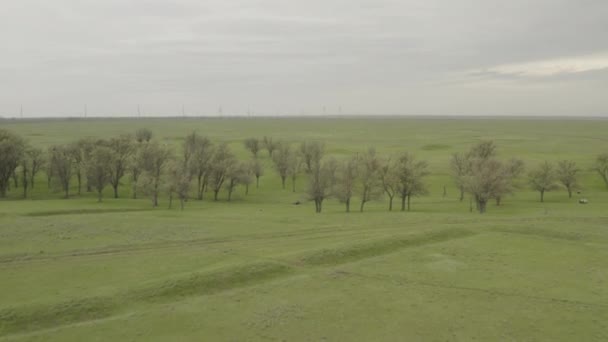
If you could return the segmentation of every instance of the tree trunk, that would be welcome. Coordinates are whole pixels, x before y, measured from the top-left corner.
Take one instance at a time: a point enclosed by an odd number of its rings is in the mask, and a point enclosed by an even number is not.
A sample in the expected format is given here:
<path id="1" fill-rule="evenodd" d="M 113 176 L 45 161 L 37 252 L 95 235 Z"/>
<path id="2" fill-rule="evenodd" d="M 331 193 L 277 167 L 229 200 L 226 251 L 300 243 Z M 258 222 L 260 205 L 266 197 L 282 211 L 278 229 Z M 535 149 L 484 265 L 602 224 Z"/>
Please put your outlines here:
<path id="1" fill-rule="evenodd" d="M 214 190 L 214 201 L 217 201 L 218 200 L 218 196 L 219 190 Z"/>
<path id="2" fill-rule="evenodd" d="M 486 201 L 478 200 L 478 206 L 480 214 L 484 214 L 486 211 L 486 206 L 487 202 Z"/>
<path id="3" fill-rule="evenodd" d="M 464 191 L 464 187 L 460 187 L 460 202 L 462 202 L 463 201 L 465 192 Z"/>
<path id="4" fill-rule="evenodd" d="M 389 196 L 389 211 L 392 211 L 393 207 L 393 196 Z"/>
<path id="5" fill-rule="evenodd" d="M 544 202 L 544 194 L 545 190 L 541 190 L 540 193 L 540 201 L 541 203 Z"/>
<path id="6" fill-rule="evenodd" d="M 500 206 L 501 204 L 501 196 L 497 196 L 495 200 L 496 200 L 496 206 Z"/>
<path id="7" fill-rule="evenodd" d="M 137 184 L 135 181 L 132 187 L 132 194 L 133 192 L 132 197 L 133 199 L 137 199 Z"/>
<path id="8" fill-rule="evenodd" d="M 246 195 L 248 195 L 249 191 L 249 184 L 244 185 L 246 186 L 245 196 Z"/>
<path id="9" fill-rule="evenodd" d="M 361 202 L 360 208 L 360 212 L 363 212 L 364 210 L 364 206 L 366 202 L 367 201 L 363 200 Z"/>
<path id="10" fill-rule="evenodd" d="M 231 197 L 233 190 L 231 189 L 229 190 L 228 191 L 228 201 L 231 201 Z"/>
<path id="11" fill-rule="evenodd" d="M 473 199 L 474 198 L 470 197 L 469 206 L 469 210 L 472 214 L 473 210 Z"/>
<path id="12" fill-rule="evenodd" d="M 350 211 L 350 198 L 349 198 L 345 201 L 346 211 L 348 214 Z"/>
<path id="13" fill-rule="evenodd" d="M 406 197 L 407 197 L 406 195 L 402 195 L 401 198 L 401 211 L 405 211 Z"/>
<path id="14" fill-rule="evenodd" d="M 197 198 L 198 200 L 202 200 L 203 196 L 203 192 L 202 175 L 200 174 L 198 175 L 197 176 Z"/>
<path id="15" fill-rule="evenodd" d="M 101 203 L 102 201 L 102 189 L 99 189 L 98 192 L 98 203 Z"/>
<path id="16" fill-rule="evenodd" d="M 169 202 L 168 209 L 172 209 L 173 196 L 171 193 L 169 196 Z"/>
<path id="17" fill-rule="evenodd" d="M 65 197 L 66 199 L 69 198 L 69 184 L 68 186 L 64 186 Z"/>
<path id="18" fill-rule="evenodd" d="M 572 197 L 572 190 L 569 186 L 568 188 L 567 191 L 568 189 L 568 193 L 570 200 Z"/>
<path id="19" fill-rule="evenodd" d="M 410 205 L 411 195 L 408 195 L 407 200 L 407 210 L 409 213 L 410 209 Z"/>
<path id="20" fill-rule="evenodd" d="M 319 200 L 318 209 L 318 213 L 321 213 L 322 211 L 322 204 L 323 200 L 321 199 Z"/>
<path id="21" fill-rule="evenodd" d="M 27 174 L 27 170 L 24 166 L 23 171 L 23 190 L 24 190 L 23 194 L 23 198 L 27 198 L 28 180 Z"/>
<path id="22" fill-rule="evenodd" d="M 260 176 L 256 176 L 256 189 L 259 188 L 259 180 Z"/>
<path id="23" fill-rule="evenodd" d="M 113 184 L 114 195 L 114 198 L 118 198 L 118 184 L 114 184 L 116 185 Z"/>
<path id="24" fill-rule="evenodd" d="M 443 187 L 443 197 L 444 199 L 447 195 L 447 189 L 445 185 Z"/>
<path id="25" fill-rule="evenodd" d="M 282 185 L 282 189 L 285 189 L 285 184 L 286 178 L 285 176 L 281 176 Z"/>
<path id="26" fill-rule="evenodd" d="M 79 195 L 81 195 L 81 180 L 82 176 L 80 172 L 78 172 L 77 175 L 77 187 L 78 185 L 77 190 L 78 188 L 77 193 Z"/>

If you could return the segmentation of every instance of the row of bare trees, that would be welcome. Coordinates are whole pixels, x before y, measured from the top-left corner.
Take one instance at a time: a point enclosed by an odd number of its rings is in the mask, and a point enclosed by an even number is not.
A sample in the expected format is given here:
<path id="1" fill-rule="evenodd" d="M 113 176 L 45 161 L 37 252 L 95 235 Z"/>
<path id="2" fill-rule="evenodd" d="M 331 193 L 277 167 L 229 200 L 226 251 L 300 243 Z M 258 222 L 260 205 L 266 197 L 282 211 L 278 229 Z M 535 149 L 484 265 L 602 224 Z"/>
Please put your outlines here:
<path id="1" fill-rule="evenodd" d="M 453 178 L 460 191 L 460 201 L 464 200 L 465 194 L 469 194 L 477 209 L 481 213 L 485 213 L 488 201 L 495 200 L 499 206 L 503 197 L 512 193 L 517 189 L 524 187 L 521 179 L 524 172 L 524 162 L 519 159 L 512 159 L 504 161 L 497 158 L 496 145 L 491 141 L 485 141 L 474 145 L 467 153 L 457 153 L 452 155 L 450 164 Z M 567 191 L 569 198 L 572 197 L 573 192 L 581 189 L 579 181 L 580 170 L 574 161 L 568 160 L 561 160 L 555 165 L 550 162 L 546 161 L 528 173 L 527 181 L 532 190 L 539 192 L 541 202 L 544 202 L 545 193 L 562 188 Z M 602 177 L 608 187 L 608 154 L 598 156 L 594 168 Z"/>
<path id="2" fill-rule="evenodd" d="M 359 210 L 363 211 L 367 202 L 388 198 L 388 210 L 392 210 L 395 198 L 399 201 L 401 210 L 411 209 L 411 199 L 429 193 L 423 179 L 429 175 L 428 164 L 405 152 L 394 157 L 380 157 L 373 148 L 340 160 L 325 155 L 325 146 L 322 142 L 308 141 L 297 144 L 274 140 L 268 137 L 244 139 L 244 147 L 253 155 L 249 161 L 239 161 L 226 143 L 214 144 L 206 137 L 193 133 L 185 137 L 179 154 L 168 146 L 152 139 L 152 132 L 144 128 L 132 134 L 105 139 L 84 138 L 71 143 L 51 146 L 47 151 L 33 147 L 22 138 L 8 131 L 0 129 L 0 196 L 4 197 L 11 187 L 23 189 L 24 198 L 34 186 L 36 177 L 42 169 L 47 174 L 47 186 L 60 189 L 67 198 L 74 186 L 78 194 L 95 191 L 100 202 L 105 188 L 111 187 L 115 198 L 119 198 L 121 185 L 129 183 L 132 199 L 142 194 L 149 197 L 153 205 L 158 206 L 160 194 L 167 193 L 170 207 L 174 199 L 179 200 L 182 208 L 189 195 L 201 201 L 206 192 L 212 192 L 214 200 L 218 200 L 220 192 L 225 189 L 229 201 L 237 187 L 243 186 L 247 195 L 250 185 L 259 186 L 259 179 L 264 175 L 264 165 L 259 153 L 265 150 L 285 190 L 287 181 L 291 180 L 291 191 L 296 192 L 296 180 L 302 174 L 309 181 L 306 190 L 307 197 L 315 203 L 315 210 L 320 213 L 325 199 L 334 198 L 345 205 L 345 211 L 350 212 L 353 200 L 359 200 Z M 485 141 L 474 145 L 469 151 L 452 155 L 450 162 L 452 176 L 459 190 L 460 202 L 468 195 L 471 211 L 475 207 L 481 214 L 486 211 L 488 202 L 494 200 L 498 206 L 504 197 L 525 186 L 524 163 L 519 159 L 500 160 L 493 141 Z M 566 189 L 570 198 L 580 187 L 579 180 L 580 170 L 574 161 L 562 160 L 555 164 L 545 162 L 527 174 L 528 187 L 540 193 L 540 202 L 544 201 L 545 193 L 561 188 Z M 608 153 L 597 157 L 594 168 L 608 187 Z"/>

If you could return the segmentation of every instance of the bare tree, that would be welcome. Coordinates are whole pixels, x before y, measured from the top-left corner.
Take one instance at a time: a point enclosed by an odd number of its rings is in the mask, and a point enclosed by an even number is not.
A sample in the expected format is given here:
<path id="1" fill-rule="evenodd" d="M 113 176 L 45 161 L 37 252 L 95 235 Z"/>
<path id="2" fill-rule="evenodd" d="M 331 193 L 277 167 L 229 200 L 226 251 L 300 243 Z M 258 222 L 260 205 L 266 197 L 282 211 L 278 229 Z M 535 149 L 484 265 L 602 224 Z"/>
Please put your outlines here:
<path id="1" fill-rule="evenodd" d="M 406 152 L 401 154 L 395 162 L 396 191 L 401 200 L 401 211 L 406 211 L 406 205 L 408 212 L 411 208 L 411 198 L 416 196 L 425 195 L 428 191 L 422 179 L 430 173 L 426 170 L 428 166 L 426 162 L 416 160 L 414 156 Z"/>
<path id="2" fill-rule="evenodd" d="M 529 176 L 530 178 L 530 184 L 532 189 L 540 193 L 540 202 L 544 202 L 544 196 L 545 192 L 546 192 L 558 189 L 559 187 L 557 183 L 556 174 L 553 165 L 546 161 L 536 169 L 531 171 Z"/>
<path id="3" fill-rule="evenodd" d="M 26 145 L 25 141 L 21 137 L 6 130 L 0 128 L 0 197 L 5 197 L 10 185 L 10 180 L 23 157 L 25 151 Z"/>
<path id="4" fill-rule="evenodd" d="M 504 187 L 505 175 L 506 169 L 502 163 L 495 159 L 472 159 L 470 171 L 465 178 L 463 183 L 465 188 L 465 191 L 471 194 L 477 208 L 481 214 L 486 213 L 487 204 L 489 200 L 496 198 L 496 194 Z"/>
<path id="5" fill-rule="evenodd" d="M 264 136 L 263 139 L 263 145 L 264 147 L 268 152 L 269 157 L 271 158 L 273 157 L 273 153 L 274 151 L 278 146 L 276 142 L 273 142 L 273 138 L 271 137 Z"/>
<path id="6" fill-rule="evenodd" d="M 273 156 L 273 161 L 277 172 L 281 178 L 282 188 L 285 189 L 286 179 L 289 173 L 290 163 L 291 158 L 292 160 L 292 152 L 290 146 L 286 143 L 282 142 L 278 144 L 278 148 L 275 152 Z"/>
<path id="7" fill-rule="evenodd" d="M 174 161 L 174 162 L 169 163 L 167 175 L 167 191 L 169 198 L 169 204 L 168 208 L 172 209 L 173 197 L 176 195 L 180 202 L 180 210 L 184 210 L 185 201 L 187 201 L 189 195 L 191 183 L 191 177 L 189 168 L 183 163 Z"/>
<path id="8" fill-rule="evenodd" d="M 38 173 L 44 166 L 46 161 L 44 153 L 42 149 L 38 148 L 31 147 L 27 152 L 29 157 L 30 163 L 30 188 L 33 189 L 35 182 L 35 178 Z"/>
<path id="9" fill-rule="evenodd" d="M 98 195 L 98 202 L 102 202 L 102 196 L 104 188 L 108 185 L 111 179 L 111 163 L 113 159 L 113 151 L 109 148 L 105 146 L 96 146 L 91 152 L 86 165 L 86 173 L 91 185 L 96 191 Z"/>
<path id="10" fill-rule="evenodd" d="M 108 143 L 108 147 L 112 149 L 113 153 L 113 159 L 111 162 L 111 176 L 110 183 L 114 191 L 114 198 L 118 198 L 118 188 L 121 179 L 126 172 L 129 164 L 129 159 L 134 151 L 134 147 L 132 141 L 132 137 L 129 135 L 123 135 L 116 138 L 112 138 Z"/>
<path id="11" fill-rule="evenodd" d="M 143 169 L 145 173 L 146 178 L 142 185 L 145 192 L 151 196 L 153 207 L 158 207 L 158 199 L 161 189 L 161 184 L 163 175 L 172 157 L 172 151 L 167 147 L 154 142 L 151 142 L 144 146 L 142 150 Z"/>
<path id="12" fill-rule="evenodd" d="M 42 154 L 42 150 L 40 149 L 27 146 L 24 154 L 21 161 L 20 166 L 21 184 L 23 188 L 23 197 L 27 199 L 28 189 L 33 188 L 35 174 L 39 171 L 42 161 L 43 163 Z"/>
<path id="13" fill-rule="evenodd" d="M 608 188 L 608 153 L 604 153 L 599 155 L 596 159 L 596 161 L 593 169 L 600 175 L 604 182 L 607 188 Z"/>
<path id="14" fill-rule="evenodd" d="M 365 203 L 366 203 L 381 196 L 382 192 L 382 186 L 380 180 L 380 171 L 382 166 L 380 161 L 377 156 L 374 148 L 369 148 L 367 152 L 361 155 L 359 159 L 359 178 L 361 194 L 361 198 L 360 211 L 363 212 Z"/>
<path id="15" fill-rule="evenodd" d="M 566 189 L 568 193 L 569 198 L 572 198 L 572 192 L 580 188 L 578 181 L 578 172 L 580 171 L 577 167 L 575 162 L 570 160 L 563 160 L 558 162 L 557 167 L 557 179 Z"/>
<path id="16" fill-rule="evenodd" d="M 197 197 L 198 201 L 203 199 L 203 194 L 206 189 L 212 168 L 212 159 L 214 155 L 214 149 L 212 143 L 208 138 L 198 135 L 193 134 L 189 140 L 189 147 L 192 151 L 189 163 L 190 171 L 192 175 L 196 180 Z"/>
<path id="17" fill-rule="evenodd" d="M 288 162 L 288 168 L 287 172 L 292 182 L 292 192 L 296 193 L 296 181 L 297 177 L 301 172 L 302 166 L 302 162 L 301 157 L 298 153 L 292 152 L 290 155 Z"/>
<path id="18" fill-rule="evenodd" d="M 85 167 L 86 169 L 84 152 L 85 145 L 82 143 L 86 140 L 80 140 L 75 142 L 68 145 L 69 150 L 72 156 L 74 171 L 76 177 L 77 183 L 77 194 L 81 196 L 82 184 L 82 179 L 85 173 Z"/>
<path id="19" fill-rule="evenodd" d="M 496 144 L 492 141 L 481 141 L 473 146 L 469 152 L 467 158 L 474 158 L 483 160 L 487 160 L 492 158 L 496 156 Z"/>
<path id="20" fill-rule="evenodd" d="M 312 172 L 310 172 L 309 181 L 308 194 L 309 198 L 315 202 L 315 209 L 316 213 L 321 213 L 322 209 L 323 201 L 331 194 L 331 190 L 335 181 L 335 177 L 337 166 L 335 159 L 330 159 L 329 161 L 323 162 L 319 159 L 313 161 L 312 165 Z"/>
<path id="21" fill-rule="evenodd" d="M 139 143 L 145 143 L 149 142 L 152 138 L 153 134 L 152 133 L 149 129 L 143 128 L 142 129 L 138 129 L 135 134 L 135 140 Z"/>
<path id="22" fill-rule="evenodd" d="M 389 211 L 392 211 L 393 207 L 393 200 L 395 196 L 398 192 L 399 186 L 399 179 L 395 165 L 392 162 L 390 158 L 382 164 L 379 172 L 380 178 L 384 191 L 389 198 Z"/>
<path id="23" fill-rule="evenodd" d="M 241 184 L 251 184 L 251 179 L 250 175 L 248 171 L 248 165 L 241 163 L 235 163 L 228 171 L 227 176 L 227 180 L 225 183 L 225 187 L 228 193 L 228 201 L 231 201 L 233 193 L 237 186 Z"/>
<path id="24" fill-rule="evenodd" d="M 260 150 L 262 144 L 259 139 L 255 138 L 249 138 L 244 141 L 244 145 L 247 150 L 251 152 L 254 158 L 257 158 L 259 150 Z"/>
<path id="25" fill-rule="evenodd" d="M 502 175 L 504 178 L 500 184 L 501 186 L 496 188 L 495 193 L 495 197 L 496 205 L 499 206 L 501 205 L 502 198 L 506 195 L 512 194 L 516 188 L 519 188 L 518 178 L 523 174 L 524 170 L 524 162 L 519 159 L 513 158 L 504 164 L 504 168 Z"/>
<path id="26" fill-rule="evenodd" d="M 71 147 L 63 145 L 54 145 L 49 150 L 49 167 L 53 175 L 53 179 L 56 179 L 60 188 L 65 193 L 65 198 L 69 198 L 70 182 L 72 176 L 74 160 L 73 159 L 73 151 Z"/>
<path id="27" fill-rule="evenodd" d="M 324 144 L 320 142 L 312 141 L 304 142 L 301 143 L 300 148 L 300 153 L 305 170 L 308 175 L 312 172 L 313 167 L 317 161 L 321 160 L 324 154 Z"/>
<path id="28" fill-rule="evenodd" d="M 263 166 L 258 159 L 254 159 L 252 162 L 252 165 L 251 165 L 253 173 L 256 179 L 256 189 L 259 188 L 259 180 L 262 175 L 263 177 L 264 171 L 264 170 Z"/>
<path id="29" fill-rule="evenodd" d="M 214 200 L 217 201 L 219 192 L 221 189 L 228 175 L 228 172 L 233 168 L 236 163 L 236 159 L 230 150 L 226 143 L 221 143 L 218 147 L 211 161 L 211 167 L 209 181 L 211 187 L 214 193 Z"/>
<path id="30" fill-rule="evenodd" d="M 341 162 L 338 166 L 335 176 L 335 182 L 332 193 L 340 202 L 345 204 L 345 208 L 346 212 L 350 212 L 350 205 L 352 197 L 353 197 L 357 180 L 358 170 L 358 161 L 356 157 L 353 157 Z"/>
<path id="31" fill-rule="evenodd" d="M 454 153 L 451 158 L 450 163 L 451 172 L 457 186 L 460 192 L 459 200 L 462 202 L 464 198 L 465 189 L 464 188 L 464 181 L 470 168 L 470 160 L 466 154 L 462 153 Z"/>

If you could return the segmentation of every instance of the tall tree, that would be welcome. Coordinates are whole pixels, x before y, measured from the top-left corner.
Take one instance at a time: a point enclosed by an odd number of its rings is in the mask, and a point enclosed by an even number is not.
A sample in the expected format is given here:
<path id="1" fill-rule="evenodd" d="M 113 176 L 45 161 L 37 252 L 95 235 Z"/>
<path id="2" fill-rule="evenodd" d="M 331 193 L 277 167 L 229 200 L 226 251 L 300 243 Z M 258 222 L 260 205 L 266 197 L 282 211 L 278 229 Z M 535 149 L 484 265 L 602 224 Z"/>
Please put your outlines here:
<path id="1" fill-rule="evenodd" d="M 101 202 L 104 188 L 108 185 L 111 179 L 111 163 L 113 159 L 113 151 L 105 146 L 101 145 L 95 147 L 91 152 L 86 165 L 86 173 L 92 188 L 94 188 L 98 195 L 98 202 Z"/>
<path id="2" fill-rule="evenodd" d="M 540 192 L 540 202 L 544 202 L 544 193 L 550 191 L 555 190 L 559 187 L 557 183 L 557 176 L 552 164 L 546 161 L 538 167 L 530 172 L 530 184 L 533 190 Z"/>
<path id="3" fill-rule="evenodd" d="M 65 198 L 69 198 L 70 182 L 72 176 L 74 160 L 73 159 L 73 150 L 70 146 L 62 145 L 54 145 L 49 150 L 49 165 L 50 171 L 53 175 L 53 180 L 55 178 L 60 188 L 65 194 Z"/>
<path id="4" fill-rule="evenodd" d="M 258 153 L 262 146 L 261 147 L 262 144 L 259 139 L 255 138 L 248 138 L 244 140 L 244 145 L 247 150 L 252 153 L 253 157 L 256 158 L 258 157 Z"/>
<path id="5" fill-rule="evenodd" d="M 572 198 L 572 192 L 580 188 L 578 180 L 578 172 L 580 171 L 577 167 L 575 162 L 570 160 L 563 160 L 558 162 L 557 167 L 557 178 L 560 183 L 565 187 L 568 193 L 569 198 Z"/>
<path id="6" fill-rule="evenodd" d="M 359 178 L 361 194 L 361 198 L 360 211 L 363 212 L 365 203 L 366 203 L 381 196 L 382 190 L 382 186 L 380 180 L 381 161 L 377 156 L 374 148 L 369 148 L 367 152 L 361 155 L 359 159 Z"/>
<path id="7" fill-rule="evenodd" d="M 5 197 L 10 185 L 10 180 L 23 157 L 25 151 L 26 145 L 25 141 L 19 136 L 9 131 L 0 128 L 0 197 Z"/>
<path id="8" fill-rule="evenodd" d="M 210 172 L 209 183 L 214 193 L 214 201 L 218 201 L 218 195 L 228 175 L 228 172 L 233 168 L 237 161 L 234 155 L 230 150 L 226 143 L 221 143 L 218 147 L 211 161 L 211 168 Z"/>
<path id="9" fill-rule="evenodd" d="M 129 164 L 129 160 L 134 150 L 132 138 L 130 135 L 122 135 L 118 137 L 110 139 L 107 146 L 113 151 L 113 158 L 111 162 L 111 174 L 110 183 L 114 191 L 114 198 L 118 198 L 118 188 L 120 184 L 120 181 L 126 172 Z"/>
<path id="10" fill-rule="evenodd" d="M 357 180 L 358 170 L 358 162 L 357 157 L 352 157 L 340 163 L 337 168 L 335 176 L 335 182 L 332 193 L 340 202 L 345 204 L 345 208 L 346 212 L 350 212 L 350 206 L 352 197 L 353 197 Z"/>

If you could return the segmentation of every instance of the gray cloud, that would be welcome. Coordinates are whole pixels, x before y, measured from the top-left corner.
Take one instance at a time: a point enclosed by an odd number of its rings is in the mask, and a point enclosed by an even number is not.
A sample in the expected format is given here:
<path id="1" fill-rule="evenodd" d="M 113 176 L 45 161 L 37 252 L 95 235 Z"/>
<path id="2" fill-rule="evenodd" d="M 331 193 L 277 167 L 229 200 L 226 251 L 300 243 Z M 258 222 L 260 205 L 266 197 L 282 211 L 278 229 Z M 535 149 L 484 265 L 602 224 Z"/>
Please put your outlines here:
<path id="1" fill-rule="evenodd" d="M 321 113 L 324 106 L 335 112 L 340 105 L 345 113 L 435 115 L 461 114 L 484 115 L 608 115 L 608 102 L 604 95 L 608 78 L 601 62 L 593 67 L 579 68 L 580 63 L 589 65 L 590 56 L 607 56 L 608 44 L 604 34 L 608 31 L 608 3 L 603 0 L 510 0 L 427 0 L 343 0 L 292 2 L 273 0 L 196 1 L 126 0 L 20 0 L 4 4 L 0 17 L 0 40 L 3 44 L 0 66 L 0 115 L 15 115 L 23 103 L 27 116 L 78 115 L 86 102 L 94 115 L 133 115 L 139 103 L 148 114 L 169 115 L 179 113 L 183 104 L 191 115 L 215 114 L 221 104 L 229 114 L 243 114 L 250 108 L 257 113 L 280 114 Z M 539 67 L 554 66 L 555 61 L 565 61 L 565 68 L 574 67 L 575 72 L 539 73 Z"/>

